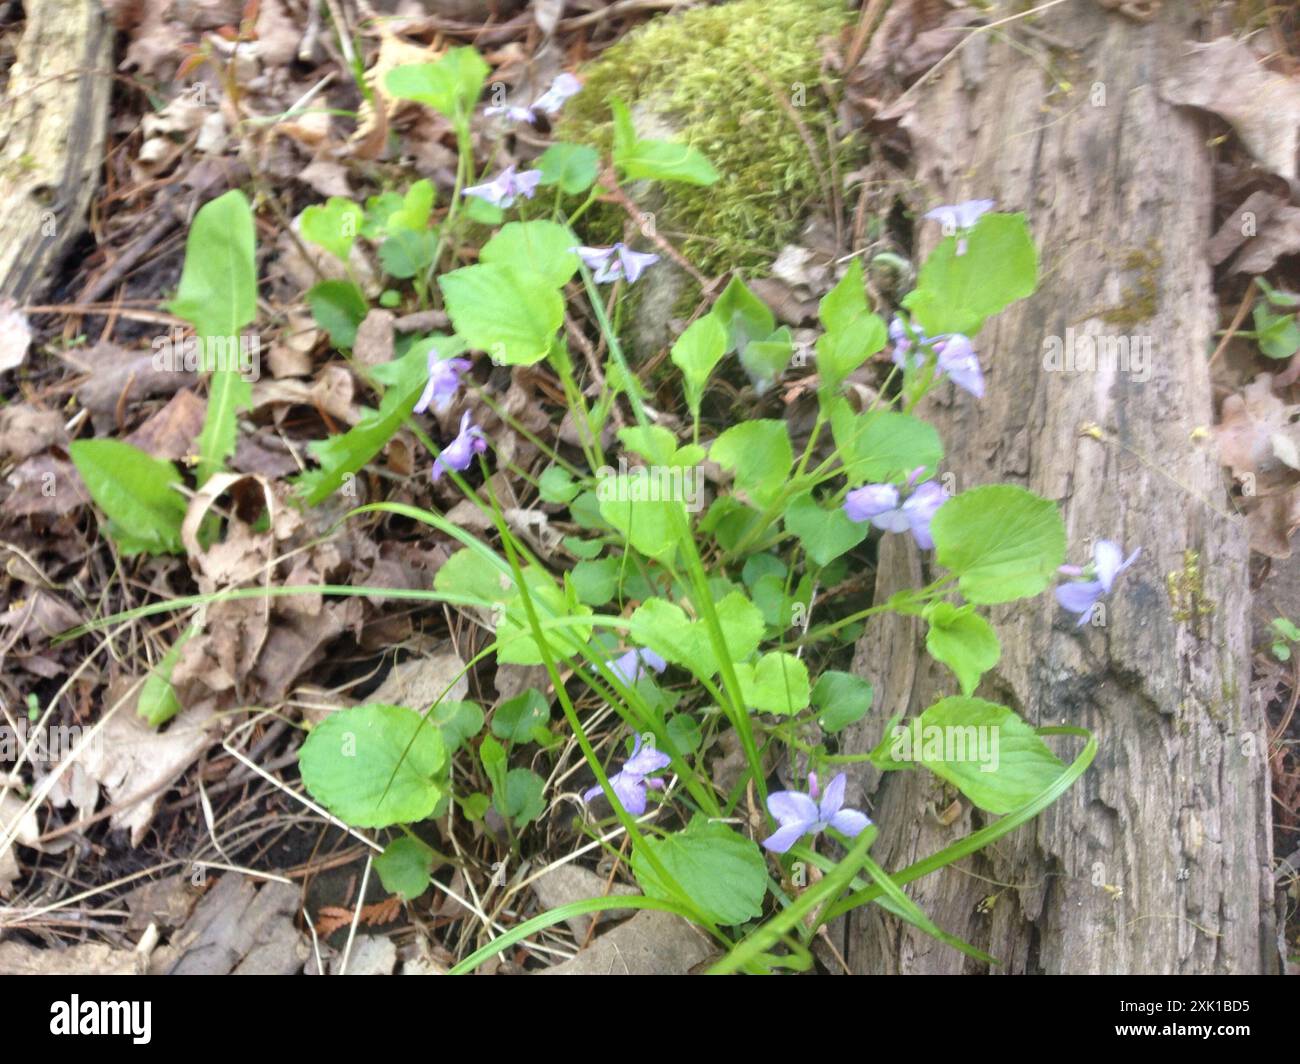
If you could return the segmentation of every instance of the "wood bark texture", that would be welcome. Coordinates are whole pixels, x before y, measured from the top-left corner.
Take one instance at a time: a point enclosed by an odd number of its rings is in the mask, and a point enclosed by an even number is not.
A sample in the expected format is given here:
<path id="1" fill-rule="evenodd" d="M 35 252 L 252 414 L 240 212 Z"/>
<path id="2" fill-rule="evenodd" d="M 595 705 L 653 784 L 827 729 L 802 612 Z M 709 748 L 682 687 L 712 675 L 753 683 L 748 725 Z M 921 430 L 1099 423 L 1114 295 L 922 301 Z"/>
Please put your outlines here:
<path id="1" fill-rule="evenodd" d="M 27 21 L 3 95 L 4 106 L 0 113 L 0 231 L 7 235 L 0 243 L 0 295 L 22 303 L 33 301 L 50 282 L 55 267 L 85 228 L 87 211 L 98 183 L 102 163 L 113 68 L 113 32 L 106 22 L 100 0 L 26 0 Z"/>
<path id="2" fill-rule="evenodd" d="M 1178 4 L 1146 25 L 1085 2 L 1048 11 L 1039 25 L 1052 36 L 1081 46 L 1077 57 L 1028 55 L 990 35 L 981 76 L 971 79 L 972 63 L 947 62 L 902 102 L 927 206 L 993 196 L 1003 210 L 1025 210 L 1042 258 L 1039 292 L 991 321 L 977 339 L 989 386 L 982 402 L 942 384 L 921 413 L 939 426 L 955 491 L 997 481 L 1019 484 L 1060 503 L 1074 563 L 1085 562 L 1093 540 L 1106 537 L 1143 552 L 1105 603 L 1104 625 L 1078 629 L 1049 593 L 991 611 L 1003 654 L 976 694 L 1008 705 L 1032 723 L 1080 725 L 1097 735 L 1101 750 L 1089 771 L 1049 810 L 990 849 L 910 885 L 909 891 L 939 926 L 998 957 L 1001 973 L 1247 973 L 1276 971 L 1268 769 L 1261 709 L 1249 698 L 1247 532 L 1229 503 L 1213 448 L 1199 431 L 1213 422 L 1207 354 L 1216 319 L 1204 246 L 1212 223 L 1208 131 L 1198 116 L 1161 100 L 1158 80 L 1196 31 Z M 894 871 L 943 848 L 990 820 L 963 800 L 953 820 L 954 792 L 925 770 L 881 773 L 862 766 L 850 776 L 881 830 L 872 855 Z M 892 713 L 913 716 L 958 688 L 952 674 L 923 655 L 924 627 L 916 620 L 887 616 L 870 624 L 858 646 L 854 670 L 875 682 L 878 703 L 848 742 L 853 754 L 872 750 Z M 843 943 L 851 969 L 872 973 L 947 973 L 984 969 L 873 906 L 851 914 Z M 1067 331 L 1152 338 L 1149 380 L 1125 366 L 1070 373 L 1044 368 L 1045 339 Z M 932 578 L 909 536 L 884 536 L 875 601 Z M 1075 86 L 1062 94 L 1045 74 L 1044 57 Z M 922 253 L 940 237 L 935 223 L 922 224 Z M 1077 740 L 1051 740 L 1067 762 L 1079 748 Z"/>

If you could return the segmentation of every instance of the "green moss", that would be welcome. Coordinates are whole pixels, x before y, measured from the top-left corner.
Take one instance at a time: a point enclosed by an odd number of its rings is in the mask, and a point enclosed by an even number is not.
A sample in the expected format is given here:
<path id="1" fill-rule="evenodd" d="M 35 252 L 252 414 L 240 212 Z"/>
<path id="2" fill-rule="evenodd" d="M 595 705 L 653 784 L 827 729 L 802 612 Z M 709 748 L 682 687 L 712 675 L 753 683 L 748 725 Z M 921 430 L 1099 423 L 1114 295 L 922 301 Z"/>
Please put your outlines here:
<path id="1" fill-rule="evenodd" d="M 1135 248 L 1126 253 L 1123 262 L 1124 270 L 1137 273 L 1136 284 L 1125 293 L 1124 304 L 1103 311 L 1102 318 L 1108 323 L 1131 329 L 1139 323 L 1153 320 L 1158 310 L 1158 272 L 1163 263 L 1159 242 L 1152 241 L 1145 250 Z"/>
<path id="2" fill-rule="evenodd" d="M 560 140 L 592 143 L 608 152 L 612 136 L 608 102 L 614 96 L 664 119 L 678 131 L 675 136 L 702 151 L 721 173 L 721 181 L 707 189 L 666 183 L 663 203 L 656 211 L 661 231 L 688 234 L 679 242 L 685 254 L 706 273 L 765 266 L 792 235 L 810 204 L 822 196 L 823 181 L 834 180 L 829 172 L 821 176 L 782 99 L 791 101 L 827 167 L 831 151 L 838 153 L 841 174 L 852 165 L 843 145 L 828 145 L 826 130 L 833 111 L 820 86 L 821 39 L 840 30 L 850 17 L 842 0 L 735 0 L 724 5 L 660 17 L 627 37 L 583 71 L 585 87 L 568 105 L 555 133 Z M 593 214 L 587 228 L 593 236 L 606 239 L 620 234 L 624 215 L 610 211 Z"/>
<path id="3" fill-rule="evenodd" d="M 1202 632 L 1202 619 L 1214 613 L 1216 604 L 1205 597 L 1204 584 L 1200 553 L 1187 548 L 1184 552 L 1183 570 L 1175 570 L 1166 574 L 1166 584 L 1172 608 L 1172 618 L 1176 623 L 1190 626 L 1195 635 L 1200 639 Z"/>

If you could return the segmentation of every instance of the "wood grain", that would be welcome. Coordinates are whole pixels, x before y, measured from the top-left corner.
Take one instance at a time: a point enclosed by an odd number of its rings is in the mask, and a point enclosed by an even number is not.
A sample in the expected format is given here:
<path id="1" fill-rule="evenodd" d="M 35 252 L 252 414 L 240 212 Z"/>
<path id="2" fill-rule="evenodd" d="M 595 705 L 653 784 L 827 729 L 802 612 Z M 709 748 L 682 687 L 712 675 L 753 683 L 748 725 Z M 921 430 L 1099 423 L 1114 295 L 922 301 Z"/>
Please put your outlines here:
<path id="1" fill-rule="evenodd" d="M 929 206 L 988 196 L 1008 210 L 1026 210 L 1043 259 L 1041 290 L 987 325 L 977 342 L 989 379 L 982 403 L 944 384 L 921 412 L 939 425 L 958 490 L 996 481 L 1020 484 L 1060 503 L 1074 561 L 1084 562 L 1092 538 L 1105 537 L 1144 551 L 1107 603 L 1106 625 L 1077 630 L 1049 594 L 992 610 L 1005 653 L 977 694 L 1009 705 L 1033 723 L 1081 725 L 1098 735 L 1101 750 L 1091 769 L 1054 807 L 992 849 L 916 882 L 909 891 L 939 925 L 1001 959 L 1000 973 L 1271 972 L 1278 966 L 1272 904 L 1269 786 L 1262 713 L 1249 697 L 1247 544 L 1243 523 L 1230 509 L 1214 453 L 1194 431 L 1213 422 L 1207 358 L 1215 322 L 1205 246 L 1212 220 L 1207 132 L 1193 113 L 1175 110 L 1158 97 L 1159 74 L 1194 32 L 1179 4 L 1145 25 L 1090 5 L 1069 5 L 1044 17 L 1042 28 L 1087 44 L 1079 60 L 1049 57 L 1075 85 L 1071 94 L 1055 92 L 1039 60 L 993 39 L 984 82 L 970 88 L 953 62 L 913 93 L 904 122 Z M 967 804 L 948 827 L 937 817 L 954 795 L 925 771 L 878 774 L 859 768 L 852 778 L 882 831 L 873 856 L 893 871 L 949 845 L 988 820 Z M 872 749 L 892 712 L 914 715 L 957 687 L 950 673 L 919 653 L 923 633 L 914 620 L 886 618 L 870 625 L 858 647 L 855 670 L 873 679 L 883 701 L 849 740 L 853 754 Z M 858 972 L 935 973 L 982 970 L 961 955 L 872 908 L 853 914 L 844 943 L 851 966 Z M 1152 337 L 1150 378 L 1119 371 L 1054 372 L 1044 368 L 1044 340 L 1069 328 Z M 906 536 L 883 538 L 876 601 L 917 582 L 923 561 Z M 922 229 L 922 253 L 940 236 L 929 224 Z M 1078 747 L 1053 739 L 1068 761 Z"/>

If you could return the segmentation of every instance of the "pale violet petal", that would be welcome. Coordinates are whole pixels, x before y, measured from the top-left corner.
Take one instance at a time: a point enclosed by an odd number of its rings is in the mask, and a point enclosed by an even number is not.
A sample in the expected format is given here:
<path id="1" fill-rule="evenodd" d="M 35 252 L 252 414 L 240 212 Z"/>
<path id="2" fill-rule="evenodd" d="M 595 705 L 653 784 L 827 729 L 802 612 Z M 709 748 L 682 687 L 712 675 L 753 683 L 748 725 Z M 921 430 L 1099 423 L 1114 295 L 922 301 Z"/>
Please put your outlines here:
<path id="1" fill-rule="evenodd" d="M 849 492 L 845 498 L 844 507 L 845 512 L 850 519 L 857 522 L 867 521 L 898 508 L 899 502 L 899 493 L 896 486 L 889 484 L 869 484 Z"/>
<path id="2" fill-rule="evenodd" d="M 646 788 L 642 778 L 621 772 L 610 780 L 611 786 L 626 810 L 633 815 L 638 816 L 645 812 L 646 804 Z"/>
<path id="3" fill-rule="evenodd" d="M 846 789 L 847 777 L 845 773 L 841 772 L 834 777 L 826 787 L 819 806 L 819 819 L 828 821 L 840 810 L 843 805 Z"/>
<path id="4" fill-rule="evenodd" d="M 847 836 L 855 837 L 871 824 L 870 819 L 864 814 L 859 811 L 851 809 L 841 809 L 828 821 L 831 827 Z"/>
<path id="5" fill-rule="evenodd" d="M 1119 572 L 1123 559 L 1123 555 L 1121 547 L 1113 541 L 1103 539 L 1096 542 L 1093 553 L 1096 574 L 1096 578 L 1107 592 L 1111 590 L 1115 578 Z"/>
<path id="6" fill-rule="evenodd" d="M 784 825 L 771 836 L 761 842 L 762 846 L 771 852 L 778 853 L 785 853 L 805 834 L 812 828 L 812 822 L 801 821 Z"/>
<path id="7" fill-rule="evenodd" d="M 652 253 L 642 253 L 633 251 L 618 244 L 618 255 L 623 267 L 623 272 L 629 284 L 634 283 L 648 267 L 659 261 L 659 255 Z"/>
<path id="8" fill-rule="evenodd" d="M 1103 593 L 1104 589 L 1099 581 L 1072 581 L 1056 586 L 1055 593 L 1058 603 L 1071 612 L 1080 613 L 1090 609 Z"/>
<path id="9" fill-rule="evenodd" d="M 782 824 L 794 822 L 812 824 L 818 819 L 818 804 L 807 794 L 795 791 L 779 791 L 770 793 L 767 800 L 768 811 Z"/>

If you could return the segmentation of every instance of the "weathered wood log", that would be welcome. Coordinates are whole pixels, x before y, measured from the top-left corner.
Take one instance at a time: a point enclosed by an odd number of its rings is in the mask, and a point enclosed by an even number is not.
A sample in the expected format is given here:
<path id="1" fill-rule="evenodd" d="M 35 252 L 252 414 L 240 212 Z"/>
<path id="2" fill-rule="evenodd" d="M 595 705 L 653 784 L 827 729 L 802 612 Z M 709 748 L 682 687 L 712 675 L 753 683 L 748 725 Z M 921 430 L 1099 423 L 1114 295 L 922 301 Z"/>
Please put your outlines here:
<path id="1" fill-rule="evenodd" d="M 32 301 L 51 279 L 55 268 L 85 227 L 86 214 L 100 177 L 112 80 L 113 34 L 98 0 L 26 0 L 27 21 L 4 94 L 4 106 L 0 113 L 0 233 L 0 295 L 22 303 Z"/>
<path id="2" fill-rule="evenodd" d="M 1081 63 L 1068 67 L 1073 93 L 1056 92 L 1037 59 L 1001 42 L 990 42 L 983 81 L 967 85 L 959 63 L 949 63 L 911 94 L 903 125 L 912 138 L 918 177 L 937 204 L 994 196 L 1002 209 L 1026 211 L 1043 257 L 1039 292 L 989 323 L 977 341 L 989 378 L 983 402 L 943 385 L 922 412 L 941 428 L 957 490 L 992 482 L 1015 482 L 1059 502 L 1068 529 L 1071 561 L 1084 562 L 1093 539 L 1105 537 L 1144 551 L 1108 601 L 1104 626 L 1077 628 L 1049 594 L 992 611 L 1004 656 L 976 693 L 1009 705 L 1032 723 L 1082 725 L 1098 737 L 1101 751 L 1088 773 L 1046 813 L 987 851 L 914 883 L 908 890 L 939 926 L 990 952 L 1008 973 L 1246 973 L 1276 971 L 1268 773 L 1262 713 L 1249 697 L 1247 542 L 1243 523 L 1231 512 L 1215 455 L 1197 430 L 1213 421 L 1206 352 L 1215 323 L 1205 245 L 1212 219 L 1206 129 L 1195 113 L 1175 109 L 1159 98 L 1158 78 L 1193 33 L 1188 5 L 1170 5 L 1147 25 L 1083 2 L 1049 11 L 1039 25 L 1055 39 L 1081 43 Z M 962 801 L 960 814 L 948 821 L 953 792 L 927 772 L 857 770 L 856 777 L 881 832 L 873 854 L 885 869 L 900 869 L 975 830 L 989 819 Z M 858 647 L 855 670 L 874 679 L 882 702 L 850 739 L 850 753 L 871 750 L 894 712 L 913 716 L 957 688 L 950 672 L 919 654 L 924 632 L 915 620 L 888 618 L 870 625 Z M 853 913 L 845 944 L 850 965 L 858 972 L 930 973 L 980 970 L 964 957 L 872 907 Z M 1152 340 L 1148 380 L 1135 362 L 1080 372 L 1052 371 L 1044 358 L 1048 337 L 1066 338 L 1068 330 Z M 921 586 L 927 561 L 904 535 L 883 537 L 876 601 L 905 586 Z M 929 223 L 920 232 L 925 251 L 940 235 Z"/>

